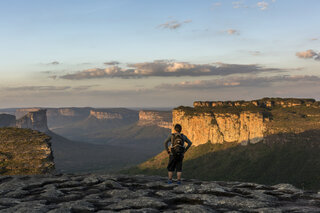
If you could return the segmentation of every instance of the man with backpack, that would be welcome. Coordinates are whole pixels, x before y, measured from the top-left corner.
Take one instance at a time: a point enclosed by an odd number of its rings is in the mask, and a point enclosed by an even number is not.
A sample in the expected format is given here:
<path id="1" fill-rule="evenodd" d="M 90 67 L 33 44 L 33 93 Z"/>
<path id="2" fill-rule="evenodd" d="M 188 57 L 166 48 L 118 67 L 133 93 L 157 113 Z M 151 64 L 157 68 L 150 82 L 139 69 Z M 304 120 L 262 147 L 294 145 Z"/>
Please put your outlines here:
<path id="1" fill-rule="evenodd" d="M 186 136 L 181 133 L 182 128 L 180 124 L 176 124 L 174 128 L 174 133 L 171 134 L 165 141 L 165 148 L 167 151 L 169 155 L 169 160 L 167 168 L 168 170 L 168 175 L 169 181 L 168 179 L 168 184 L 172 184 L 172 179 L 174 170 L 175 171 L 177 171 L 177 184 L 181 184 L 182 166 L 182 162 L 184 157 L 184 153 L 189 149 L 192 144 L 192 143 Z M 187 147 L 183 147 L 185 142 L 188 144 Z M 169 141 L 170 143 L 171 141 L 170 149 L 168 146 Z"/>

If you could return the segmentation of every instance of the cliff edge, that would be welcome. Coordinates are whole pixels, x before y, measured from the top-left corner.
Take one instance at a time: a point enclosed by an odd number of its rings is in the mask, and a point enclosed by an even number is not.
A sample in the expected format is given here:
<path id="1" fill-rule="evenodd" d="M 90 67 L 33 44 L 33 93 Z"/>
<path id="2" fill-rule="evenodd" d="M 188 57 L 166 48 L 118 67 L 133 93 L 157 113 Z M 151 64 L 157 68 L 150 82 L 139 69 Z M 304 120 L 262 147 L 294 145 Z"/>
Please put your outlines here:
<path id="1" fill-rule="evenodd" d="M 54 169 L 54 165 L 52 152 L 51 148 L 50 137 L 40 132 L 28 129 L 10 128 L 0 128 L 0 175 L 33 174 L 44 174 L 52 172 Z"/>
<path id="2" fill-rule="evenodd" d="M 196 146 L 210 142 L 214 144 L 219 143 L 242 143 L 240 144 L 256 143 L 264 140 L 267 136 L 282 133 L 293 133 L 297 134 L 309 130 L 316 129 L 320 129 L 320 104 L 313 99 L 292 99 L 270 98 L 263 98 L 265 99 L 250 101 L 223 101 L 212 102 L 208 101 L 202 102 L 194 102 L 194 107 L 179 107 L 173 110 L 173 124 L 180 123 L 183 128 L 183 133 L 187 135 L 193 143 Z"/>
<path id="3" fill-rule="evenodd" d="M 47 124 L 47 119 L 46 110 L 44 109 L 37 109 L 39 110 L 29 112 L 24 116 L 16 121 L 16 127 L 21 128 L 27 128 L 35 130 L 42 132 L 48 132 L 49 130 Z"/>

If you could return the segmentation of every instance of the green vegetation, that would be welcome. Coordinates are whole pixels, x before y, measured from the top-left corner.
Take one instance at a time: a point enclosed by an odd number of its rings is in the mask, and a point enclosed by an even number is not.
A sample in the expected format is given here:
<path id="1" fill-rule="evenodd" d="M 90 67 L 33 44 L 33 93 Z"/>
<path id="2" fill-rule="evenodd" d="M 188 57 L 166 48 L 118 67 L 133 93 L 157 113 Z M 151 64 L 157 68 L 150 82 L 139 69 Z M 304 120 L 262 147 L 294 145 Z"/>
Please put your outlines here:
<path id="1" fill-rule="evenodd" d="M 41 174 L 49 172 L 54 169 L 54 164 L 52 160 L 51 150 L 48 144 L 50 137 L 45 134 L 32 130 L 28 129 L 10 128 L 0 128 L 0 174 L 5 175 L 28 174 Z"/>
<path id="2" fill-rule="evenodd" d="M 206 180 L 235 181 L 255 182 L 266 184 L 289 183 L 301 188 L 310 189 L 320 189 L 320 131 L 309 131 L 298 135 L 286 134 L 273 135 L 272 137 L 266 139 L 264 143 L 251 144 L 246 146 L 231 144 L 212 144 L 208 143 L 197 147 L 193 147 L 186 154 L 184 164 L 184 178 L 194 178 Z M 164 152 L 142 164 L 137 167 L 132 168 L 122 172 L 132 174 L 166 175 L 167 156 Z"/>
<path id="3" fill-rule="evenodd" d="M 246 111 L 253 112 L 257 112 L 266 113 L 270 111 L 266 108 L 258 107 L 252 104 L 251 104 L 247 106 L 226 106 L 206 107 L 197 107 L 191 108 L 193 107 L 187 107 L 181 106 L 174 109 L 184 111 L 186 116 L 192 116 L 204 113 L 226 113 L 235 114 L 239 115 L 240 113 Z"/>
<path id="4" fill-rule="evenodd" d="M 297 106 L 291 107 L 286 108 L 278 107 L 273 108 L 270 112 L 272 120 L 268 125 L 268 129 L 275 131 L 272 133 L 285 132 L 290 132 L 299 133 L 308 130 L 316 129 L 320 129 L 319 121 L 320 119 L 320 108 L 316 108 L 304 106 Z"/>

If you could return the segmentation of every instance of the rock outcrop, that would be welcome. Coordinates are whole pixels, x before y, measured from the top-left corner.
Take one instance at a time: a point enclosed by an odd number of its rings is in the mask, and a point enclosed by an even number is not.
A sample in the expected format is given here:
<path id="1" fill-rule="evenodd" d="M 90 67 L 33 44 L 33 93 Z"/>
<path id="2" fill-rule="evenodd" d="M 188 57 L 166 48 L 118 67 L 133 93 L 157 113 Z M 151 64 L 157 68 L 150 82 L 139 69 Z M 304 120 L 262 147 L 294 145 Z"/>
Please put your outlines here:
<path id="1" fill-rule="evenodd" d="M 23 117 L 29 113 L 30 112 L 35 112 L 40 110 L 42 108 L 19 108 L 21 109 L 16 109 L 15 114 L 16 118 L 19 119 Z"/>
<path id="2" fill-rule="evenodd" d="M 123 115 L 119 113 L 114 113 L 110 112 L 102 111 L 91 110 L 90 112 L 90 116 L 92 116 L 100 120 L 108 120 L 119 119 L 123 119 Z"/>
<path id="3" fill-rule="evenodd" d="M 319 103 L 312 99 L 292 99 L 266 98 L 260 100 L 248 101 L 204 102 L 195 102 L 193 108 L 187 107 L 180 107 L 173 110 L 173 124 L 180 123 L 183 128 L 183 133 L 187 135 L 195 145 L 205 144 L 209 141 L 212 143 L 220 143 L 229 142 L 246 144 L 260 142 L 267 136 L 272 134 L 287 133 L 300 133 L 307 130 L 316 129 L 320 129 L 320 110 Z"/>
<path id="4" fill-rule="evenodd" d="M 143 126 L 154 125 L 165 128 L 171 129 L 172 127 L 172 113 L 169 111 L 159 111 L 145 110 L 141 110 L 139 113 L 139 120 L 138 125 Z"/>
<path id="5" fill-rule="evenodd" d="M 16 117 L 14 115 L 4 114 L 0 114 L 0 127 L 14 127 L 16 122 Z"/>
<path id="6" fill-rule="evenodd" d="M 91 109 L 90 112 L 90 117 L 95 118 L 99 120 L 125 120 L 129 121 L 136 120 L 138 119 L 138 115 L 137 111 L 127 109 L 123 108 L 113 108 L 115 109 L 109 108 L 111 109 Z"/>
<path id="7" fill-rule="evenodd" d="M 91 108 L 81 108 L 71 107 L 69 108 L 48 108 L 47 111 L 47 116 L 50 117 L 57 117 L 55 116 L 64 117 L 87 117 Z"/>
<path id="8" fill-rule="evenodd" d="M 50 137 L 40 132 L 28 129 L 10 128 L 0 128 L 0 175 L 31 174 L 44 174 L 52 172 L 54 169 L 54 165 L 52 152 L 51 148 Z M 1 182 L 1 176 L 0 178 L 0 184 Z"/>
<path id="9" fill-rule="evenodd" d="M 27 128 L 40 131 L 41 132 L 45 132 L 49 131 L 47 124 L 47 120 L 46 111 L 45 109 L 40 109 L 40 110 L 29 112 L 28 113 L 28 114 L 21 118 L 16 121 L 16 127 L 21 128 Z"/>
<path id="10" fill-rule="evenodd" d="M 63 175 L 39 176 L 6 176 L 0 177 L 0 212 L 47 212 L 51 213 L 60 212 L 170 212 L 320 212 L 320 193 L 305 191 L 296 188 L 288 184 L 282 184 L 271 186 L 262 185 L 253 183 L 231 182 L 212 182 L 193 180 L 184 180 L 182 185 L 170 184 L 166 184 L 166 178 L 154 176 L 150 177 L 146 176 L 100 175 Z"/>
<path id="11" fill-rule="evenodd" d="M 266 123 L 270 120 L 262 113 L 258 112 L 254 112 L 244 111 L 239 114 L 227 113 L 216 113 L 212 112 L 208 113 L 201 113 L 194 115 L 189 115 L 183 110 L 177 109 L 173 111 L 173 123 L 176 124 L 178 123 L 182 125 L 183 129 L 183 133 L 188 136 L 195 146 L 206 143 L 209 141 L 212 143 L 222 143 L 226 142 L 239 143 L 243 143 L 245 144 L 249 142 L 254 143 L 258 142 L 262 140 L 265 134 L 266 130 Z"/>

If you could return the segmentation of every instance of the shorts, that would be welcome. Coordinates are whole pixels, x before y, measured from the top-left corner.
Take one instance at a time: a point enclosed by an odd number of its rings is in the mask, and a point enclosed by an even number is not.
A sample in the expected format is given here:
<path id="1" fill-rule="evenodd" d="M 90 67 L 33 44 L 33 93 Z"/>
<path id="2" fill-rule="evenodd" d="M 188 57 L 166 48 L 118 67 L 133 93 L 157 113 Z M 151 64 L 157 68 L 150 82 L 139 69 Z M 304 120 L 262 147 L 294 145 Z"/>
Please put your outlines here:
<path id="1" fill-rule="evenodd" d="M 174 157 L 173 155 L 169 155 L 169 160 L 167 168 L 169 172 L 175 172 L 173 171 L 181 172 L 182 170 L 183 155 L 182 157 Z"/>

